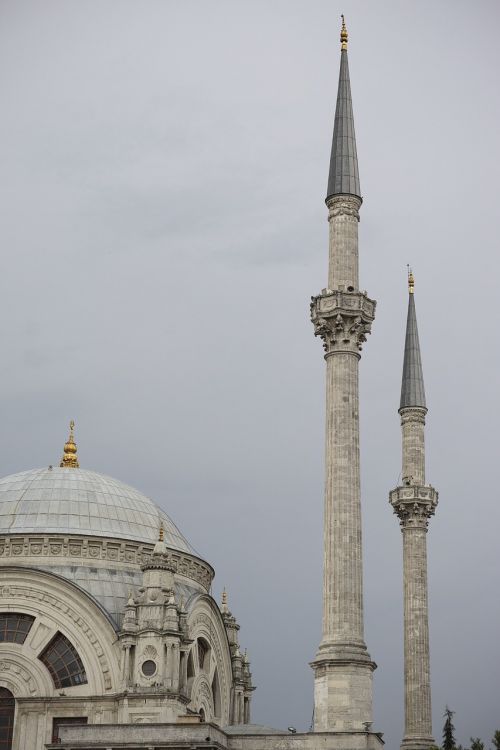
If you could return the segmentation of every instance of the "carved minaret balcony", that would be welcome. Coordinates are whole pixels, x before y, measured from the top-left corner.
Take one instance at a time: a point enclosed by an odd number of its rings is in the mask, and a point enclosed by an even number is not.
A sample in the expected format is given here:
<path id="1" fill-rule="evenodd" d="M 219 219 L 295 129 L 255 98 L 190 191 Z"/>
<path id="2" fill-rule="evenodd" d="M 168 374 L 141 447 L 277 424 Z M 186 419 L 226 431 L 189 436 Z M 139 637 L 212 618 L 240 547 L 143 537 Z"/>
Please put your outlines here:
<path id="1" fill-rule="evenodd" d="M 400 522 L 403 538 L 404 641 L 405 731 L 401 746 L 405 750 L 427 750 L 435 744 L 432 736 L 427 574 L 427 528 L 430 517 L 434 514 L 438 501 L 438 492 L 425 482 L 425 417 L 427 412 L 414 299 L 414 279 L 410 271 L 409 280 L 409 300 L 400 409 L 402 432 L 402 469 L 403 485 L 393 490 L 388 498 Z"/>
<path id="2" fill-rule="evenodd" d="M 332 354 L 340 352 L 354 354 L 358 357 L 367 336 L 371 331 L 371 325 L 375 316 L 376 302 L 368 298 L 366 293 L 324 290 L 322 294 L 312 298 L 311 307 L 311 317 L 314 327 L 314 333 L 322 339 L 326 358 Z"/>
<path id="3" fill-rule="evenodd" d="M 372 673 L 375 668 L 364 642 L 359 435 L 359 394 L 358 373 L 360 353 L 374 319 L 376 303 L 358 288 L 358 225 L 361 200 L 347 56 L 347 32 L 343 22 L 341 34 L 341 62 L 326 205 L 329 211 L 329 260 L 328 287 L 311 301 L 311 314 L 315 335 L 322 338 L 326 362 L 326 401 L 323 608 L 322 637 L 314 662 L 314 732 L 338 732 L 338 747 L 362 748 L 380 745 L 380 739 L 369 731 L 372 721 Z"/>

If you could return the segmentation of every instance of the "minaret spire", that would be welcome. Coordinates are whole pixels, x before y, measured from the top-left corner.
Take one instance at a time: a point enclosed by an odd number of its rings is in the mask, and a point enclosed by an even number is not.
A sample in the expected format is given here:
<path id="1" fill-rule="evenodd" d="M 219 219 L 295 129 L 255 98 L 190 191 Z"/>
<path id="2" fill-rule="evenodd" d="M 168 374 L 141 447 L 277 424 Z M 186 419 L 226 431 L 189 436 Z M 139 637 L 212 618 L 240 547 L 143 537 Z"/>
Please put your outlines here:
<path id="1" fill-rule="evenodd" d="M 405 344 L 400 409 L 413 406 L 425 409 L 426 405 L 424 383 L 420 351 L 415 305 L 414 292 L 415 285 L 413 273 L 410 269 L 408 277 L 408 288 L 409 292 L 407 322 Z"/>
<path id="2" fill-rule="evenodd" d="M 401 746 L 402 750 L 427 750 L 435 744 L 432 737 L 427 575 L 427 543 L 426 538 L 429 519 L 434 514 L 439 495 L 434 488 L 425 482 L 425 420 L 427 412 L 414 299 L 414 278 L 410 270 L 408 281 L 409 298 L 400 406 L 399 411 L 402 429 L 402 485 L 390 493 L 390 502 L 400 521 L 403 538 L 404 643 L 405 733 Z"/>
<path id="3" fill-rule="evenodd" d="M 327 193 L 327 200 L 334 195 L 354 195 L 361 198 L 353 114 L 347 51 L 348 35 L 343 14 L 342 16 L 341 43 L 341 57 L 338 88 L 334 125 Z"/>
<path id="4" fill-rule="evenodd" d="M 378 736 L 370 732 L 372 720 L 372 674 L 375 667 L 367 650 L 364 639 L 359 432 L 359 393 L 358 376 L 360 353 L 374 318 L 376 303 L 359 290 L 358 273 L 358 223 L 361 204 L 347 56 L 347 31 L 343 20 L 341 34 L 341 54 L 339 83 L 327 197 L 329 229 L 329 261 L 328 286 L 311 302 L 311 316 L 316 335 L 322 337 L 326 363 L 326 403 L 323 598 L 322 638 L 313 665 L 315 678 L 314 713 L 314 732 L 338 732 L 338 748 L 365 749 L 369 732 L 371 749 L 381 744 Z"/>

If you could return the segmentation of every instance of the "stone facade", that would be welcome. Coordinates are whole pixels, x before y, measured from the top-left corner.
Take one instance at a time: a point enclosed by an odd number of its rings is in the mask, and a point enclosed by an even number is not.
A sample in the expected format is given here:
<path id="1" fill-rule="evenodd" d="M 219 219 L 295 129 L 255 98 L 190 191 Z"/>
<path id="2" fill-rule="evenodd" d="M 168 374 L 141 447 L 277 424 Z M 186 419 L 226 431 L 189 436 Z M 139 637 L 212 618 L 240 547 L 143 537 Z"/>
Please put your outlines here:
<path id="1" fill-rule="evenodd" d="M 48 746 L 48 750 L 87 750 L 91 747 L 96 750 L 134 750 L 138 748 L 150 750 L 165 750 L 169 748 L 189 747 L 193 750 L 274 750 L 316 750 L 320 747 L 324 750 L 359 750 L 380 750 L 381 740 L 379 735 L 364 732 L 336 733 L 286 733 L 259 726 L 250 725 L 245 728 L 239 727 L 222 729 L 212 724 L 177 724 L 163 724 L 135 725 L 130 727 L 114 724 L 83 727 L 71 726 L 61 728 L 61 743 Z"/>
<path id="2" fill-rule="evenodd" d="M 3 550 L 21 549 L 21 553 L 0 557 L 0 618 L 26 616 L 32 622 L 23 643 L 16 633 L 3 633 L 0 642 L 0 685 L 15 697 L 15 716 L 12 750 L 40 750 L 52 742 L 56 725 L 79 718 L 91 725 L 110 724 L 131 725 L 155 722 L 174 722 L 193 717 L 225 726 L 250 720 L 252 687 L 249 660 L 239 652 L 238 624 L 225 605 L 223 613 L 198 579 L 186 587 L 186 576 L 176 573 L 179 560 L 184 574 L 188 569 L 181 563 L 185 557 L 159 543 L 154 547 L 146 545 L 142 566 L 136 568 L 142 584 L 130 592 L 120 628 L 102 605 L 72 580 L 49 571 L 50 544 L 16 538 L 2 537 Z M 84 678 L 79 684 L 59 685 L 42 657 L 59 633 L 71 644 L 83 664 Z M 82 538 L 68 536 L 63 538 L 52 537 L 53 548 L 77 551 Z M 42 568 L 34 568 L 32 554 L 38 557 L 38 546 L 47 550 Z M 191 569 L 198 578 L 199 564 Z M 85 539 L 87 550 L 95 543 Z M 187 591 L 190 597 L 185 600 L 181 592 Z M 69 561 L 77 562 L 75 553 Z"/>

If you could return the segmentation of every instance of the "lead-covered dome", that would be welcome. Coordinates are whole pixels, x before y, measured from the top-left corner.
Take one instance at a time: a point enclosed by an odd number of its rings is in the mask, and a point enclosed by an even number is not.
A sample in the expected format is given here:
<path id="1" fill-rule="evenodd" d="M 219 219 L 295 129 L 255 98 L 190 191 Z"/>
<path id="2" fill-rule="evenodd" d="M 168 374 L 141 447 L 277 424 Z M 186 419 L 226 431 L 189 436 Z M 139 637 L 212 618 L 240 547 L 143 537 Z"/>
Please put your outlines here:
<path id="1" fill-rule="evenodd" d="M 174 523 L 152 500 L 131 487 L 117 480 L 96 472 L 75 468 L 60 468 L 50 467 L 10 475 L 0 479 L 0 534 L 45 533 L 117 538 L 151 544 L 158 539 L 159 527 L 163 525 L 165 542 L 168 547 L 191 554 L 196 554 Z"/>

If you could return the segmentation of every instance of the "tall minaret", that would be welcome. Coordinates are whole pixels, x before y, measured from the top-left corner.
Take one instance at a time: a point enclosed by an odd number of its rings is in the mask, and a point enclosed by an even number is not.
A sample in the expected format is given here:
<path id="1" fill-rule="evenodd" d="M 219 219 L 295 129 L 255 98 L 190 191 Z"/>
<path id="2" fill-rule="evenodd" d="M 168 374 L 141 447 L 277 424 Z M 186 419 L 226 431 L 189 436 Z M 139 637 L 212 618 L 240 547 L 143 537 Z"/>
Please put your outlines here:
<path id="1" fill-rule="evenodd" d="M 432 735 L 428 616 L 427 557 L 426 537 L 429 518 L 434 514 L 438 499 L 437 491 L 425 482 L 425 447 L 424 440 L 425 418 L 427 412 L 414 299 L 414 278 L 410 270 L 409 277 L 409 298 L 400 406 L 402 433 L 402 485 L 390 493 L 390 502 L 399 518 L 403 537 L 404 638 L 405 733 L 401 745 L 405 750 L 426 750 L 435 744 Z"/>
<path id="2" fill-rule="evenodd" d="M 372 675 L 375 665 L 368 654 L 364 639 L 360 486 L 358 369 L 361 349 L 371 328 L 376 303 L 359 290 L 358 273 L 358 213 L 362 202 L 359 180 L 347 54 L 347 31 L 342 17 L 340 71 L 326 204 L 329 212 L 329 264 L 328 287 L 311 302 L 311 315 L 316 334 L 323 339 L 326 364 L 326 418 L 324 532 L 324 567 L 322 639 L 313 666 L 315 677 L 314 710 L 314 732 L 367 732 L 372 722 Z"/>

